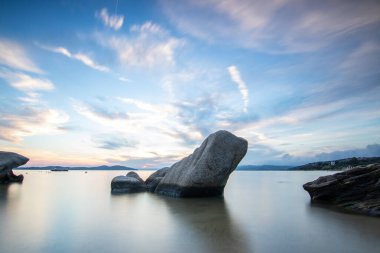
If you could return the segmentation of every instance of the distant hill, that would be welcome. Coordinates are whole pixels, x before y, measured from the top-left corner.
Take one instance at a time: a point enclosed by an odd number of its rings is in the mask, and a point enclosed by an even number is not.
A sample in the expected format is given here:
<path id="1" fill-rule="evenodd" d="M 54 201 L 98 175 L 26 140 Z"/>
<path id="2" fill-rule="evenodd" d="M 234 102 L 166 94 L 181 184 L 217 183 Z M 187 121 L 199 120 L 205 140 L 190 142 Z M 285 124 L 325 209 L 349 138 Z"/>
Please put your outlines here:
<path id="1" fill-rule="evenodd" d="M 241 165 L 243 166 L 238 166 L 236 170 L 239 171 L 253 171 L 251 170 L 258 171 L 282 171 L 287 170 L 293 166 L 291 166 L 267 165 Z"/>
<path id="2" fill-rule="evenodd" d="M 305 165 L 293 167 L 294 166 L 276 165 L 242 165 L 237 167 L 236 171 L 280 171 L 309 170 L 343 170 L 352 167 L 362 165 L 366 165 L 376 163 L 380 163 L 380 157 L 361 157 L 357 158 L 353 157 L 349 158 L 331 161 L 323 161 L 311 163 Z M 50 170 L 54 171 L 77 170 L 137 170 L 139 169 L 118 165 L 111 166 L 103 165 L 102 166 L 88 167 L 75 167 L 55 166 L 33 167 L 22 167 L 16 168 L 23 170 Z M 149 170 L 155 170 L 154 168 Z"/>
<path id="3" fill-rule="evenodd" d="M 304 165 L 291 168 L 289 169 L 292 170 L 341 170 L 348 169 L 355 166 L 365 165 L 377 163 L 380 163 L 380 157 L 361 157 L 357 158 L 355 157 L 351 157 L 353 158 L 349 158 L 331 161 L 324 161 L 311 163 Z"/>
<path id="4" fill-rule="evenodd" d="M 58 166 L 54 166 L 34 167 L 20 167 L 16 169 L 31 170 L 49 170 L 56 171 L 75 170 L 137 170 L 137 169 L 129 167 L 118 165 L 111 166 L 103 165 L 102 166 L 88 167 L 72 167 Z"/>

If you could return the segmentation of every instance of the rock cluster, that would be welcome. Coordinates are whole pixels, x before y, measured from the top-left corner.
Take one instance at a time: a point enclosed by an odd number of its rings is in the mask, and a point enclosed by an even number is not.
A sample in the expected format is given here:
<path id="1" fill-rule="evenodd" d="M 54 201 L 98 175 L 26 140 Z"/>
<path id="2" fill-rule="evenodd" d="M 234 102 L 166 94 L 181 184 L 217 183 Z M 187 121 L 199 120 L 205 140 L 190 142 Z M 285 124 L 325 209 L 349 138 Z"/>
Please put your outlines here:
<path id="1" fill-rule="evenodd" d="M 17 182 L 21 183 L 23 180 L 23 175 L 15 175 L 12 170 L 13 169 L 22 165 L 26 164 L 29 160 L 29 159 L 23 156 L 16 153 L 0 151 L 0 183 L 6 184 L 9 183 L 13 182 Z"/>
<path id="2" fill-rule="evenodd" d="M 344 209 L 348 211 L 375 216 L 380 216 L 380 164 L 371 164 L 373 165 L 359 166 L 343 172 L 321 177 L 314 181 L 304 184 L 303 187 L 310 195 L 313 202 L 327 203 Z"/>
<path id="3" fill-rule="evenodd" d="M 246 153 L 248 144 L 245 139 L 238 137 L 227 131 L 222 130 L 209 135 L 203 142 L 190 156 L 184 158 L 171 166 L 159 170 L 152 174 L 144 183 L 145 190 L 154 193 L 174 197 L 201 197 L 222 195 L 229 176 L 235 169 Z M 111 185 L 112 192 L 129 192 L 131 180 L 127 182 L 126 178 L 120 176 L 113 179 Z"/>

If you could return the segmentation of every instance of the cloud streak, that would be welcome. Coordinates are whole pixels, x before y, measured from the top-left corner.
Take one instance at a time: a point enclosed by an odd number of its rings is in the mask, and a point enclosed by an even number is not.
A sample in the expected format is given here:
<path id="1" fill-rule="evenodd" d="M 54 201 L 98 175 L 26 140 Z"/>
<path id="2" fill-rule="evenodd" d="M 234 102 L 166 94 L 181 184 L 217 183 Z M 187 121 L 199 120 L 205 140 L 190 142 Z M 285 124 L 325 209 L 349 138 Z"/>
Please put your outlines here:
<path id="1" fill-rule="evenodd" d="M 37 78 L 23 73 L 10 71 L 5 69 L 0 68 L 0 78 L 2 78 L 6 80 L 10 86 L 17 89 L 25 92 L 36 91 L 47 91 L 52 90 L 54 89 L 54 85 L 50 80 L 42 78 Z"/>
<path id="2" fill-rule="evenodd" d="M 128 114 L 124 112 L 114 111 L 101 106 L 93 105 L 86 104 L 73 99 L 72 101 L 72 105 L 76 112 L 89 119 L 106 126 L 122 126 L 123 124 L 127 124 L 129 119 L 129 115 Z"/>
<path id="3" fill-rule="evenodd" d="M 19 70 L 40 74 L 44 72 L 30 59 L 27 53 L 21 45 L 13 41 L 2 38 L 0 38 L 0 64 Z"/>
<path id="4" fill-rule="evenodd" d="M 124 16 L 115 14 L 113 15 L 109 15 L 108 10 L 105 8 L 104 8 L 100 10 L 100 12 L 95 12 L 95 17 L 96 17 L 101 20 L 104 25 L 117 31 L 123 26 L 124 18 Z"/>
<path id="5" fill-rule="evenodd" d="M 98 148 L 110 150 L 116 150 L 121 149 L 125 147 L 132 147 L 136 146 L 136 143 L 131 141 L 126 138 L 122 137 L 122 135 L 111 135 L 107 134 L 105 135 L 99 135 L 93 138 L 93 140 Z"/>
<path id="6" fill-rule="evenodd" d="M 289 53 L 314 51 L 326 46 L 340 38 L 357 33 L 362 27 L 368 27 L 380 21 L 380 5 L 378 1 L 364 0 L 359 4 L 355 1 L 318 1 L 318 3 L 302 0 L 255 1 L 249 0 L 208 0 L 204 1 L 198 0 L 192 0 L 185 3 L 171 0 L 163 0 L 162 8 L 171 21 L 183 32 L 213 43 L 230 44 L 245 48 L 250 48 L 277 53 Z"/>
<path id="7" fill-rule="evenodd" d="M 61 54 L 69 58 L 74 59 L 79 61 L 85 65 L 93 69 L 103 72 L 109 72 L 110 70 L 108 67 L 98 64 L 89 56 L 83 53 L 73 53 L 71 52 L 67 49 L 63 47 L 51 47 L 39 44 L 36 44 L 39 46 L 43 49 L 56 53 Z"/>
<path id="8" fill-rule="evenodd" d="M 230 75 L 232 81 L 236 83 L 242 96 L 242 98 L 244 105 L 243 111 L 247 113 L 249 101 L 249 93 L 248 88 L 246 84 L 241 78 L 240 73 L 236 66 L 229 66 L 228 69 L 228 71 Z"/>

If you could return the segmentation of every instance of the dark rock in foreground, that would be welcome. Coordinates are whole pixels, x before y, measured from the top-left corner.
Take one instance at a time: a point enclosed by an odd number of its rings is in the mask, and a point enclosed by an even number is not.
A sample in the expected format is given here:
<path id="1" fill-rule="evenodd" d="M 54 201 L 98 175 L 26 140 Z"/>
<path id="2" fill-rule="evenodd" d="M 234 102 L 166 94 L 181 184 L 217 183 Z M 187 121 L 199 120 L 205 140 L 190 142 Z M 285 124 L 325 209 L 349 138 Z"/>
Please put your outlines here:
<path id="1" fill-rule="evenodd" d="M 144 192 L 146 189 L 144 181 L 139 177 L 137 173 L 133 172 L 129 172 L 126 176 L 118 176 L 114 178 L 113 179 L 111 183 L 111 192 L 114 193 L 131 193 Z"/>
<path id="2" fill-rule="evenodd" d="M 380 216 L 380 164 L 373 164 L 366 166 L 359 166 L 343 172 L 321 177 L 314 181 L 304 184 L 303 187 L 310 195 L 313 202 L 319 202 L 328 203 L 352 212 L 374 216 Z"/>
<path id="3" fill-rule="evenodd" d="M 248 143 L 245 139 L 237 137 L 229 132 L 221 130 L 208 136 L 201 146 L 194 151 L 191 155 L 172 165 L 169 169 L 164 169 L 166 170 L 162 178 L 154 190 L 155 193 L 173 197 L 202 197 L 222 195 L 229 176 L 236 168 L 239 163 L 246 154 Z M 156 175 L 163 171 L 159 170 Z M 155 176 L 156 180 L 161 177 Z"/>
<path id="4" fill-rule="evenodd" d="M 4 183 L 4 184 L 13 182 L 17 182 L 21 183 L 24 179 L 23 175 L 15 175 L 12 170 L 13 169 L 19 166 L 26 164 L 29 160 L 30 159 L 16 153 L 0 151 L 0 183 Z"/>
<path id="5" fill-rule="evenodd" d="M 166 167 L 159 170 L 158 170 L 150 175 L 145 182 L 146 186 L 148 191 L 154 193 L 156 189 L 156 188 L 166 174 L 169 169 L 169 167 Z"/>

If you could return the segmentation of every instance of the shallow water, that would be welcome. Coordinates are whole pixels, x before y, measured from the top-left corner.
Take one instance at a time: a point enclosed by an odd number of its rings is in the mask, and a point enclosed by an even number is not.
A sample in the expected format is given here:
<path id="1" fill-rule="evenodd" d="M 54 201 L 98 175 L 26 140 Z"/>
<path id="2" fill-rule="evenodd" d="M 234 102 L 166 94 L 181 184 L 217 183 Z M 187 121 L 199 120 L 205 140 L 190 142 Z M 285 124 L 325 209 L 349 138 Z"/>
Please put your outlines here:
<path id="1" fill-rule="evenodd" d="M 93 171 L 86 173 L 82 171 L 57 172 L 39 171 L 16 171 L 25 175 L 24 184 L 13 184 L 9 186 L 0 186 L 0 252 L 50 252 L 124 252 L 261 252 L 288 253 L 301 252 L 345 252 L 379 252 L 380 244 L 380 219 L 376 218 L 343 213 L 311 205 L 309 196 L 302 188 L 302 184 L 332 172 L 276 172 L 272 171 L 248 172 L 233 172 L 225 189 L 224 198 L 186 199 L 176 199 L 145 193 L 126 195 L 110 195 L 110 182 L 114 176 L 127 173 L 120 171 Z M 152 172 L 138 172 L 144 179 Z"/>

